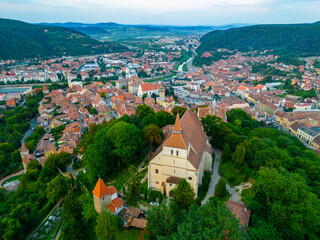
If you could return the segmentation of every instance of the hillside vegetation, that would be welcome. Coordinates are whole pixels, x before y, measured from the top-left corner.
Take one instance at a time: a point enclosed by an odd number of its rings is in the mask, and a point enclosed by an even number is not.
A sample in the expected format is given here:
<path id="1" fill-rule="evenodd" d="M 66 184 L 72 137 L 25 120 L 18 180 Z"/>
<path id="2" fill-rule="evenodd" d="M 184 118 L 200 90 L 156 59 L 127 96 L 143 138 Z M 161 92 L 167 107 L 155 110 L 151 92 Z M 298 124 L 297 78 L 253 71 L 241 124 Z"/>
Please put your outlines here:
<path id="1" fill-rule="evenodd" d="M 210 51 L 219 48 L 225 48 L 231 50 L 237 49 L 241 51 L 273 49 L 276 54 L 296 56 L 312 56 L 320 54 L 320 24 L 319 22 L 311 24 L 298 24 L 276 25 L 259 25 L 237 28 L 233 28 L 226 30 L 218 30 L 212 31 L 202 37 L 200 46 L 197 51 L 201 54 L 205 51 Z"/>
<path id="2" fill-rule="evenodd" d="M 53 26 L 48 26 L 34 25 L 19 21 L 6 19 L 0 19 L 0 59 L 13 59 L 36 58 L 44 58 L 56 56 L 58 57 L 64 55 L 83 55 L 107 53 L 114 51 L 126 50 L 126 48 L 120 45 L 113 43 L 102 43 L 89 37 L 84 34 L 71 29 Z"/>

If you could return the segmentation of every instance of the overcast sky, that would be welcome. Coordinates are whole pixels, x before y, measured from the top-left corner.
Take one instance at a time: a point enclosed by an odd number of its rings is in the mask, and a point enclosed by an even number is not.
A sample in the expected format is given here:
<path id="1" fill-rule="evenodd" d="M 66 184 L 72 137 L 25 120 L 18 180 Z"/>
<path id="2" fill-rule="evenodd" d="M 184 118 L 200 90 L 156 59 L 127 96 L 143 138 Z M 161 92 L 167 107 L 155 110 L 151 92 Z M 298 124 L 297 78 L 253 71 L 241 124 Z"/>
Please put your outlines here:
<path id="1" fill-rule="evenodd" d="M 155 24 L 178 25 L 220 25 L 232 23 L 291 23 L 314 22 L 320 20 L 320 0 L 0 0 L 0 17 L 20 20 L 33 23 L 44 22 L 82 22 L 86 23 L 107 22 L 115 22 L 125 24 Z"/>

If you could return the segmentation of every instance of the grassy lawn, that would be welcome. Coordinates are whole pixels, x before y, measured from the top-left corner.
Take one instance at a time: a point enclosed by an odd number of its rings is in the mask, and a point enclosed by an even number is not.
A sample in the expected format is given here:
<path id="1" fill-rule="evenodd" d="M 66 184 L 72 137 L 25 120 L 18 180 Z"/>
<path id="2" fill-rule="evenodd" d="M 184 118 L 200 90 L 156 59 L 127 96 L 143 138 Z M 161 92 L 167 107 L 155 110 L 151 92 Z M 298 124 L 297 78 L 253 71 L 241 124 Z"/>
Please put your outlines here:
<path id="1" fill-rule="evenodd" d="M 241 196 L 241 201 L 245 203 L 245 205 L 248 205 L 250 198 L 253 194 L 253 190 L 252 187 L 247 189 L 246 189 L 242 191 Z"/>
<path id="2" fill-rule="evenodd" d="M 2 183 L 2 185 L 6 185 L 5 184 L 13 181 L 18 180 L 21 175 L 17 175 L 19 176 L 15 176 L 9 179 L 8 179 Z"/>
<path id="3" fill-rule="evenodd" d="M 117 235 L 116 240 L 135 240 L 139 237 L 140 233 L 141 230 L 136 229 L 132 229 L 130 230 L 126 230 L 120 231 Z"/>
<path id="4" fill-rule="evenodd" d="M 220 173 L 227 181 L 227 182 L 233 186 L 237 186 L 246 181 L 247 180 L 245 175 L 237 170 L 235 169 L 234 164 L 230 161 L 226 163 L 222 163 L 220 166 Z"/>

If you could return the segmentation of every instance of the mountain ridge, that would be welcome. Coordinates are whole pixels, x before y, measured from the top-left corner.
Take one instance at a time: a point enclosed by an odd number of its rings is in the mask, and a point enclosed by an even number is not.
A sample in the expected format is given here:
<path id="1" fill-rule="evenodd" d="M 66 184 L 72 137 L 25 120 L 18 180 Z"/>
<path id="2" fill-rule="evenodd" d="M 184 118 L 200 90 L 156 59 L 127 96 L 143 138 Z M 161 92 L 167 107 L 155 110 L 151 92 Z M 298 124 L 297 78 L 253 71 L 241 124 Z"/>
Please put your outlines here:
<path id="1" fill-rule="evenodd" d="M 296 56 L 303 56 L 320 55 L 320 22 L 314 22 L 316 23 L 292 24 L 264 24 L 248 26 L 237 28 L 230 28 L 226 30 L 215 30 L 206 34 L 200 39 L 201 44 L 197 51 L 200 54 L 206 51 L 211 51 L 218 48 L 225 48 L 231 50 L 236 50 L 246 51 L 251 49 L 258 50 L 274 49 L 275 53 L 280 54 Z"/>
<path id="2" fill-rule="evenodd" d="M 31 24 L 22 21 L 9 19 L 0 18 L 0 58 L 5 60 L 12 59 L 37 58 L 59 57 L 65 55 L 75 56 L 80 55 L 101 54 L 126 49 L 126 47 L 114 43 L 106 42 L 103 43 L 92 38 L 78 31 L 73 30 L 69 28 L 54 26 L 47 26 Z"/>

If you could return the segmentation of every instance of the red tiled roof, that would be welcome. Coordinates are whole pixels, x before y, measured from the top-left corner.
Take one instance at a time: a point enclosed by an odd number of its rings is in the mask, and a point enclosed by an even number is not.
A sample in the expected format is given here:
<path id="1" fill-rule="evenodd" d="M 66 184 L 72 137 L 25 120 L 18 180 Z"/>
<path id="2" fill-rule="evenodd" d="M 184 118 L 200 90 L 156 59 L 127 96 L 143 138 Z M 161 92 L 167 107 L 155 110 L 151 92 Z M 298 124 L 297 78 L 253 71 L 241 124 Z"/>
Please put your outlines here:
<path id="1" fill-rule="evenodd" d="M 160 84 L 145 83 L 140 85 L 143 92 L 148 91 L 156 90 L 160 88 Z"/>
<path id="2" fill-rule="evenodd" d="M 93 194 L 99 198 L 101 198 L 110 193 L 109 189 L 108 188 L 105 184 L 101 178 L 100 177 L 93 191 L 92 192 Z"/>

